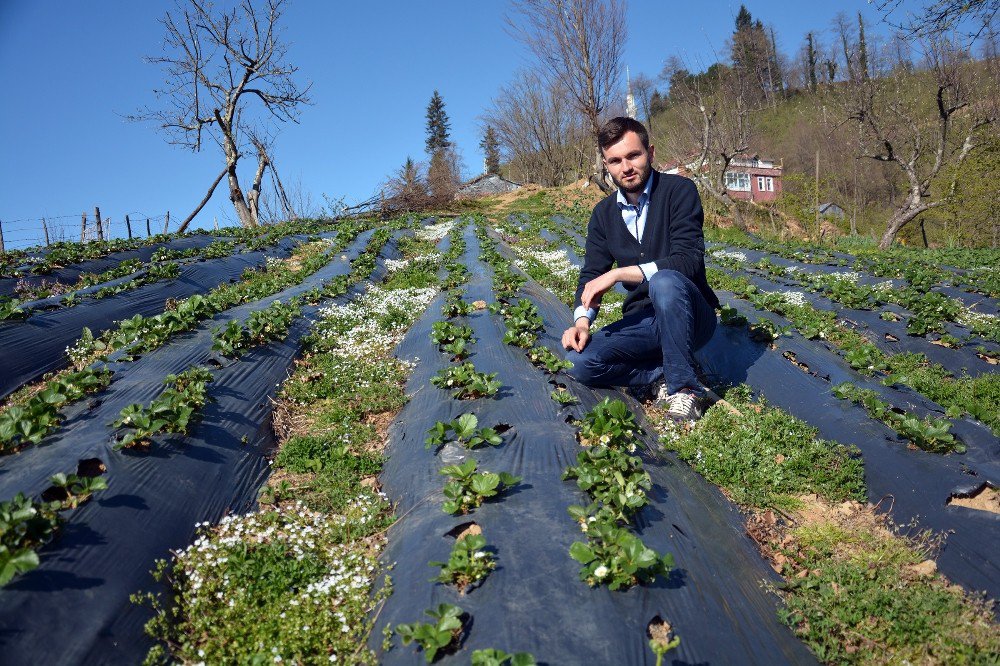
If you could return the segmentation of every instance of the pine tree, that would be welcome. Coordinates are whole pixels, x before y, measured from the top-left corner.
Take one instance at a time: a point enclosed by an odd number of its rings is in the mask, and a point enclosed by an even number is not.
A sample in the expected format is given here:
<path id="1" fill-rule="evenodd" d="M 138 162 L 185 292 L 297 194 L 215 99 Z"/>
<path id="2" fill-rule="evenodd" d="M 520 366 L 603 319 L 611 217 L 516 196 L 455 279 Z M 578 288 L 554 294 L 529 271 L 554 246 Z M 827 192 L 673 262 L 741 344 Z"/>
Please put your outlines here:
<path id="1" fill-rule="evenodd" d="M 817 63 L 817 55 L 814 43 L 813 33 L 811 32 L 807 34 L 807 62 L 809 78 L 809 86 L 811 91 L 816 91 L 817 87 L 817 75 L 816 71 Z"/>
<path id="2" fill-rule="evenodd" d="M 432 158 L 439 150 L 447 148 L 451 145 L 449 138 L 450 123 L 444 107 L 444 103 L 438 91 L 435 90 L 427 108 L 427 128 L 426 151 Z"/>
<path id="3" fill-rule="evenodd" d="M 741 4 L 740 9 L 735 20 L 735 24 L 736 32 L 740 32 L 746 30 L 750 30 L 753 25 L 752 17 L 745 5 Z"/>
<path id="4" fill-rule="evenodd" d="M 482 149 L 485 157 L 485 170 L 486 174 L 499 174 L 500 170 L 500 164 L 499 141 L 493 128 L 492 125 L 487 125 L 480 143 Z"/>
<path id="5" fill-rule="evenodd" d="M 861 80 L 868 80 L 869 76 L 868 67 L 868 58 L 866 41 L 864 28 L 864 24 L 861 12 L 858 12 L 859 43 L 858 52 L 858 67 Z"/>

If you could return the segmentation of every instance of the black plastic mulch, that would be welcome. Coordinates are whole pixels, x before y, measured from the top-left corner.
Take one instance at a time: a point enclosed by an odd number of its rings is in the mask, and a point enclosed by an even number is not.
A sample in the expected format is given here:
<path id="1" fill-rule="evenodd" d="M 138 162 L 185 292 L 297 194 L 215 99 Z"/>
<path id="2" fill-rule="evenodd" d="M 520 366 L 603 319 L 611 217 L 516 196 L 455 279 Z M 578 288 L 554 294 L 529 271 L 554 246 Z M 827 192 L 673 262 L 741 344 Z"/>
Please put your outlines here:
<path id="1" fill-rule="evenodd" d="M 24 276 L 15 278 L 0 278 L 0 296 L 14 296 L 16 286 L 20 280 L 27 285 L 36 286 L 43 281 L 71 285 L 75 284 L 83 273 L 101 273 L 116 267 L 124 260 L 137 259 L 146 264 L 158 248 L 165 248 L 173 250 L 184 250 L 192 248 L 202 248 L 221 238 L 212 235 L 194 234 L 156 243 L 131 250 L 111 253 L 99 258 L 86 260 L 54 270 L 49 274 L 37 275 L 29 271 Z M 37 255 L 45 255 L 44 250 Z"/>
<path id="2" fill-rule="evenodd" d="M 305 236 L 287 237 L 267 250 L 235 254 L 227 257 L 202 261 L 186 265 L 177 279 L 150 284 L 105 298 L 88 301 L 74 307 L 36 313 L 25 319 L 0 323 L 0 349 L 6 350 L 0 357 L 0 400 L 23 384 L 41 378 L 45 373 L 61 369 L 70 365 L 64 350 L 78 341 L 83 327 L 88 327 L 96 336 L 119 321 L 136 315 L 151 316 L 162 312 L 167 299 L 180 300 L 196 294 L 203 294 L 223 283 L 238 280 L 245 269 L 263 266 L 267 257 L 288 257 L 297 241 L 303 240 Z"/>
<path id="3" fill-rule="evenodd" d="M 149 576 L 155 560 L 191 544 L 197 521 L 215 522 L 228 513 L 244 513 L 255 507 L 257 491 L 269 474 L 267 455 L 273 450 L 274 438 L 270 420 L 273 399 L 320 307 L 308 306 L 284 339 L 250 351 L 238 361 L 214 372 L 214 381 L 209 386 L 211 401 L 189 436 L 159 437 L 147 452 L 113 451 L 109 423 L 131 402 L 147 403 L 163 389 L 159 379 L 211 359 L 211 329 L 232 318 L 241 319 L 276 300 L 285 301 L 351 269 L 347 260 L 336 259 L 297 286 L 248 305 L 235 308 L 132 363 L 110 365 L 115 371 L 113 383 L 90 404 L 72 408 L 63 427 L 40 445 L 0 460 L 0 497 L 8 498 L 20 490 L 34 495 L 46 487 L 49 474 L 75 471 L 78 459 L 99 458 L 107 467 L 108 488 L 82 507 L 67 514 L 67 523 L 53 542 L 40 551 L 41 565 L 0 589 L 0 652 L 5 663 L 22 664 L 51 662 L 96 664 L 141 662 L 152 643 L 142 630 L 150 609 L 129 603 L 129 595 L 143 590 L 162 590 Z M 364 232 L 342 253 L 351 259 L 359 255 L 372 232 Z M 341 302 L 354 298 L 357 288 L 335 301 Z M 381 261 L 373 279 L 385 273 Z M 392 241 L 383 254 L 395 252 Z"/>
<path id="4" fill-rule="evenodd" d="M 459 605 L 472 616 L 461 650 L 440 663 L 468 663 L 472 650 L 489 647 L 533 653 L 540 663 L 654 664 L 655 658 L 647 644 L 646 627 L 658 615 L 669 620 L 682 638 L 681 646 L 667 657 L 673 663 L 812 663 L 812 655 L 777 618 L 778 598 L 761 586 L 779 581 L 744 533 L 741 514 L 718 490 L 673 457 L 658 458 L 655 432 L 645 432 L 641 454 L 654 482 L 651 503 L 637 518 L 638 530 L 648 547 L 675 555 L 677 566 L 669 578 L 625 591 L 590 588 L 578 579 L 579 565 L 567 554 L 571 544 L 584 536 L 566 512 L 568 505 L 588 503 L 574 482 L 559 478 L 580 450 L 568 417 L 582 415 L 605 395 L 623 398 L 617 391 L 596 392 L 572 383 L 583 404 L 563 410 L 548 396 L 555 386 L 527 361 L 523 350 L 502 343 L 503 328 L 498 317 L 482 310 L 465 318 L 477 337 L 470 356 L 479 371 L 496 372 L 504 387 L 495 398 L 459 402 L 429 383 L 430 377 L 450 362 L 429 340 L 430 325 L 440 318 L 438 303 L 433 303 L 398 348 L 400 357 L 421 359 L 407 386 L 412 398 L 391 426 L 387 460 L 381 479 L 390 498 L 398 503 L 399 521 L 390 529 L 386 560 L 392 562 L 393 593 L 379 613 L 370 643 L 379 651 L 382 627 L 430 619 L 422 612 L 444 601 Z M 524 477 L 522 482 L 499 501 L 487 503 L 468 516 L 450 516 L 442 511 L 440 466 L 470 456 L 478 460 L 480 470 L 505 471 Z M 478 588 L 463 596 L 452 587 L 428 582 L 438 571 L 426 562 L 446 559 L 454 539 L 447 532 L 471 520 L 479 524 L 499 566 Z M 482 426 L 509 424 L 502 447 L 470 452 L 450 446 L 436 452 L 424 449 L 425 432 L 438 420 L 449 420 L 469 411 L 476 413 Z M 530 282 L 522 291 L 538 305 L 546 323 L 541 342 L 554 351 L 572 313 L 549 292 Z M 465 299 L 493 301 L 489 269 L 477 261 L 479 241 L 468 231 L 465 261 L 471 272 Z M 416 664 L 423 656 L 394 638 L 394 648 L 380 656 L 380 664 Z"/>

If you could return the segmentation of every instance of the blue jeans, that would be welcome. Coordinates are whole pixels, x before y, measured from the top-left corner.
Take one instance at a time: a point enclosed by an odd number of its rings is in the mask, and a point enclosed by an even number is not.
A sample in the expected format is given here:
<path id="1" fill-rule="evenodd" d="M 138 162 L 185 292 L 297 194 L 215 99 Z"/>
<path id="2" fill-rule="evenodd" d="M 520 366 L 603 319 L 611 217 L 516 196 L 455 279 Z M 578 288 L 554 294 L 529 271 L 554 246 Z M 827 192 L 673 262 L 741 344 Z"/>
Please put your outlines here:
<path id="1" fill-rule="evenodd" d="M 695 374 L 693 353 L 709 341 L 715 331 L 717 318 L 714 310 L 690 279 L 675 270 L 658 270 L 649 282 L 649 292 L 653 307 L 630 315 L 595 332 L 582 352 L 568 351 L 566 359 L 575 365 L 567 372 L 578 381 L 589 386 L 622 386 L 638 388 L 664 378 L 667 391 L 673 394 L 686 387 L 701 395 L 702 387 Z"/>

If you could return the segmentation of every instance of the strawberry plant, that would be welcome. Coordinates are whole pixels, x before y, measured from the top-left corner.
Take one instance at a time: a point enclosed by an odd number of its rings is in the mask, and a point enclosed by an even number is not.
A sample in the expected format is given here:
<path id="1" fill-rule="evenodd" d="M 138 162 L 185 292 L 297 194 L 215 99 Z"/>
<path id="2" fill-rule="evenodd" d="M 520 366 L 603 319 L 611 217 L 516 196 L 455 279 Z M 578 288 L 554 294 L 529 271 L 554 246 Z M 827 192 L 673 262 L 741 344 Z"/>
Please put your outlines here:
<path id="1" fill-rule="evenodd" d="M 473 338 L 473 332 L 470 326 L 464 325 L 458 325 L 448 321 L 437 321 L 432 324 L 432 330 L 430 336 L 431 341 L 440 346 L 461 340 L 465 342 L 471 342 Z"/>
<path id="2" fill-rule="evenodd" d="M 24 311 L 20 309 L 21 300 L 6 297 L 0 297 L 0 321 L 20 318 L 25 316 Z"/>
<path id="3" fill-rule="evenodd" d="M 640 458 L 628 455 L 616 449 L 598 445 L 589 447 L 578 453 L 577 465 L 568 467 L 562 475 L 562 480 L 577 479 L 577 487 L 589 494 L 595 503 L 585 511 L 587 516 L 596 515 L 600 510 L 600 516 L 629 523 L 633 514 L 648 503 L 646 492 L 651 489 L 651 479 L 644 469 Z M 585 517 L 581 507 L 571 507 L 570 512 L 578 521 Z"/>
<path id="4" fill-rule="evenodd" d="M 447 562 L 431 561 L 428 565 L 439 567 L 442 571 L 432 581 L 455 585 L 462 594 L 472 585 L 486 578 L 497 565 L 492 554 L 483 550 L 486 544 L 485 538 L 480 534 L 470 534 L 456 540 Z"/>
<path id="5" fill-rule="evenodd" d="M 580 443 L 585 446 L 602 445 L 612 448 L 633 452 L 636 448 L 635 439 L 639 429 L 634 416 L 623 401 L 606 398 L 598 404 L 579 422 L 580 431 L 579 435 Z"/>
<path id="6" fill-rule="evenodd" d="M 503 313 L 507 329 L 503 338 L 504 343 L 528 349 L 532 348 L 537 340 L 537 333 L 543 329 L 543 321 L 534 303 L 527 299 L 520 299 L 516 303 L 504 309 Z"/>
<path id="7" fill-rule="evenodd" d="M 8 501 L 0 502 L 0 586 L 5 585 L 16 575 L 38 567 L 39 559 L 35 550 L 49 541 L 60 523 L 60 519 L 56 511 L 59 507 L 58 502 L 35 502 L 19 492 L 14 498 Z"/>
<path id="8" fill-rule="evenodd" d="M 562 370 L 571 368 L 574 365 L 568 361 L 563 359 L 544 346 L 536 346 L 528 350 L 527 356 L 529 361 L 534 365 L 543 368 L 548 374 L 555 374 Z"/>
<path id="9" fill-rule="evenodd" d="M 569 551 L 572 558 L 581 564 L 580 579 L 592 587 L 603 584 L 613 591 L 643 582 L 650 582 L 658 576 L 667 576 L 674 565 L 673 557 L 669 554 L 660 555 L 645 546 L 639 537 L 609 522 L 595 521 L 586 525 L 587 543 L 574 542 Z"/>
<path id="10" fill-rule="evenodd" d="M 883 422 L 918 448 L 934 453 L 963 453 L 967 450 L 964 444 L 949 432 L 952 424 L 947 420 L 930 417 L 918 418 L 914 415 L 906 413 L 879 399 L 878 394 L 874 391 L 861 388 L 846 382 L 833 387 L 832 392 L 837 398 L 849 400 L 862 406 L 871 417 Z"/>
<path id="11" fill-rule="evenodd" d="M 169 386 L 147 408 L 136 402 L 121 409 L 120 417 L 112 425 L 119 428 L 130 427 L 130 431 L 117 441 L 115 448 L 132 447 L 150 443 L 153 435 L 161 432 L 180 433 L 186 434 L 197 413 L 208 401 L 207 390 L 207 383 L 212 380 L 212 375 L 207 369 L 196 367 L 177 375 L 168 375 L 163 382 Z"/>
<path id="12" fill-rule="evenodd" d="M 61 508 L 76 508 L 88 499 L 95 492 L 107 489 L 108 485 L 106 479 L 101 476 L 85 476 L 81 477 L 74 474 L 57 473 L 48 480 L 52 484 L 51 495 L 59 503 Z"/>
<path id="13" fill-rule="evenodd" d="M 475 460 L 471 459 L 460 465 L 449 465 L 441 468 L 439 473 L 451 479 L 444 485 L 443 493 L 446 499 L 442 506 L 443 511 L 452 514 L 465 514 L 481 505 L 484 500 L 494 497 L 505 490 L 518 484 L 522 479 L 508 473 L 476 472 L 477 464 Z"/>
<path id="14" fill-rule="evenodd" d="M 76 401 L 107 386 L 110 382 L 111 372 L 106 369 L 98 370 L 86 369 L 80 371 L 70 372 L 49 382 L 44 389 L 33 396 L 21 405 L 13 405 L 0 414 L 0 451 L 8 451 L 28 443 L 37 444 L 60 423 L 59 408 Z"/>
<path id="15" fill-rule="evenodd" d="M 502 439 L 494 428 L 486 427 L 477 429 L 478 419 L 475 414 L 464 414 L 448 423 L 437 421 L 428 432 L 428 436 L 425 440 L 425 448 L 436 448 L 453 441 L 469 449 L 473 449 L 483 445 L 498 446 L 502 443 Z"/>
<path id="16" fill-rule="evenodd" d="M 301 312 L 298 299 L 292 299 L 287 305 L 276 300 L 266 308 L 251 312 L 243 326 L 236 320 L 229 321 L 226 326 L 213 329 L 213 342 L 212 349 L 224 356 L 231 357 L 236 355 L 239 351 L 263 344 L 284 335 Z"/>
<path id="17" fill-rule="evenodd" d="M 557 388 L 551 392 L 550 397 L 562 406 L 566 406 L 578 403 L 579 399 L 564 388 Z"/>
<path id="18" fill-rule="evenodd" d="M 532 654 L 523 652 L 510 654 L 498 649 L 481 649 L 473 652 L 471 656 L 471 666 L 536 666 L 537 663 Z"/>
<path id="19" fill-rule="evenodd" d="M 465 316 L 469 314 L 473 311 L 473 305 L 462 299 L 462 293 L 455 291 L 451 291 L 446 297 L 441 310 L 443 316 L 448 317 L 452 317 Z"/>
<path id="20" fill-rule="evenodd" d="M 459 365 L 453 365 L 438 372 L 431 380 L 432 385 L 442 389 L 454 391 L 453 397 L 460 399 L 485 397 L 495 395 L 502 384 L 495 379 L 497 373 L 481 373 L 476 371 L 473 363 L 467 361 Z"/>
<path id="21" fill-rule="evenodd" d="M 722 305 L 720 313 L 720 321 L 722 325 L 738 327 L 746 325 L 748 323 L 746 317 L 742 315 L 734 308 L 727 305 Z"/>
<path id="22" fill-rule="evenodd" d="M 450 604 L 440 604 L 437 608 L 424 611 L 435 621 L 431 623 L 418 622 L 409 624 L 398 624 L 395 629 L 405 645 L 415 642 L 420 645 L 424 653 L 426 663 L 432 663 L 437 656 L 438 652 L 456 646 L 461 636 L 463 630 L 462 609 Z"/>

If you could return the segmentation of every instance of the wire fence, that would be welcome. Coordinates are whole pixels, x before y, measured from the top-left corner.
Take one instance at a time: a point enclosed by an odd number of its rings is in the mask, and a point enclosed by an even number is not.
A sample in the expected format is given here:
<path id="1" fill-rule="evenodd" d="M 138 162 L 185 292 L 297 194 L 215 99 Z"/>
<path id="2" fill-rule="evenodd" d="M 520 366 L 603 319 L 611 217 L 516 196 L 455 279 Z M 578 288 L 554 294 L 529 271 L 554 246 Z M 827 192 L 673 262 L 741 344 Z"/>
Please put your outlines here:
<path id="1" fill-rule="evenodd" d="M 75 214 L 55 215 L 7 220 L 0 218 L 0 252 L 27 249 L 36 247 L 43 248 L 57 242 L 92 242 L 98 240 L 141 238 L 176 230 L 179 221 L 171 218 L 169 212 L 157 215 L 152 215 L 137 211 L 128 212 L 119 217 L 102 215 L 98 206 L 93 211 Z M 99 216 L 101 221 L 100 228 L 96 222 Z"/>

